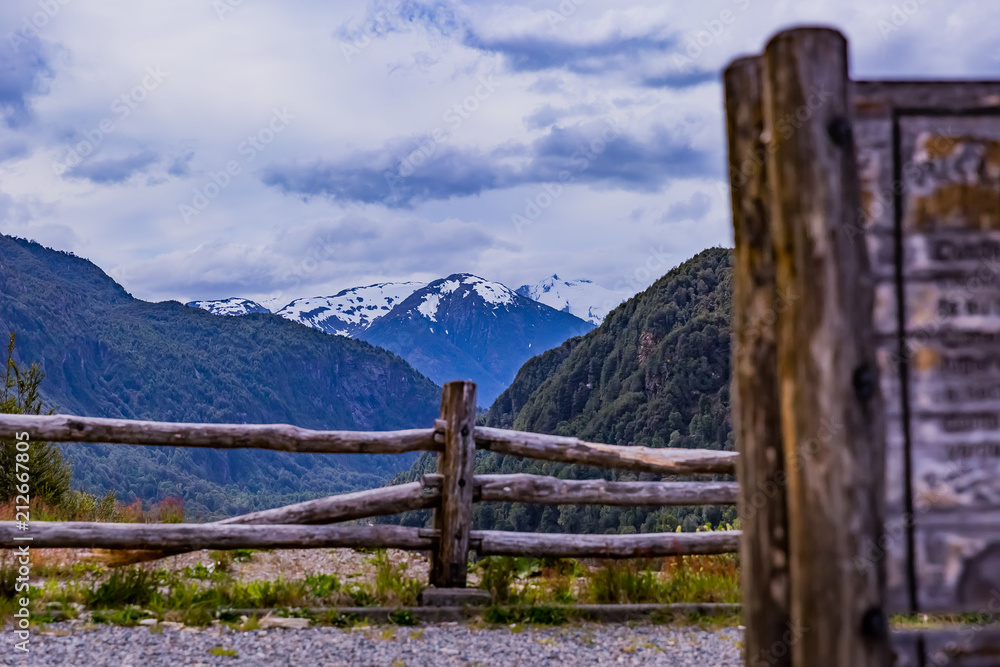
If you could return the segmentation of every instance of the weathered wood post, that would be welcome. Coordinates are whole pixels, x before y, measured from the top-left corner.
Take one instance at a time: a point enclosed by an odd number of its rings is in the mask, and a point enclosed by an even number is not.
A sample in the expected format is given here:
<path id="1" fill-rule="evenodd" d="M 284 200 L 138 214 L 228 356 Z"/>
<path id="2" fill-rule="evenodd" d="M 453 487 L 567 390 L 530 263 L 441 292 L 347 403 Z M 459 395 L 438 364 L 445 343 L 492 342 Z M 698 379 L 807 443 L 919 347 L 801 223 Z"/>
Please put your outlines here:
<path id="1" fill-rule="evenodd" d="M 853 139 L 846 39 L 831 29 L 809 28 L 778 33 L 766 46 L 763 72 L 764 134 L 768 144 L 767 179 L 771 197 L 770 212 L 777 293 L 797 295 L 776 316 L 777 365 L 788 498 L 791 634 L 788 642 L 794 666 L 872 667 L 890 664 L 888 625 L 884 608 L 885 565 L 882 559 L 868 567 L 857 567 L 867 558 L 866 546 L 882 543 L 884 491 L 884 431 L 872 326 L 873 288 L 866 247 L 851 234 L 859 204 L 859 184 Z"/>
<path id="2" fill-rule="evenodd" d="M 733 423 L 740 456 L 736 474 L 740 485 L 741 559 L 745 639 L 744 644 L 748 665 L 763 664 L 785 667 L 792 665 L 789 647 L 782 648 L 790 632 L 787 503 L 774 325 L 778 314 L 795 295 L 778 295 L 775 282 L 774 249 L 771 235 L 766 170 L 769 155 L 763 138 L 762 57 L 749 57 L 732 62 L 724 76 L 729 146 L 729 165 L 735 245 L 733 315 Z"/>
<path id="3" fill-rule="evenodd" d="M 439 544 L 434 554 L 431 570 L 431 583 L 438 588 L 464 588 L 467 580 L 467 564 L 472 516 L 474 468 L 476 447 L 474 436 L 476 413 L 476 384 L 466 381 L 455 381 L 444 384 L 441 407 L 441 420 L 445 423 L 444 448 L 438 457 L 438 471 L 443 477 L 440 509 L 435 511 L 435 526 L 440 532 Z"/>

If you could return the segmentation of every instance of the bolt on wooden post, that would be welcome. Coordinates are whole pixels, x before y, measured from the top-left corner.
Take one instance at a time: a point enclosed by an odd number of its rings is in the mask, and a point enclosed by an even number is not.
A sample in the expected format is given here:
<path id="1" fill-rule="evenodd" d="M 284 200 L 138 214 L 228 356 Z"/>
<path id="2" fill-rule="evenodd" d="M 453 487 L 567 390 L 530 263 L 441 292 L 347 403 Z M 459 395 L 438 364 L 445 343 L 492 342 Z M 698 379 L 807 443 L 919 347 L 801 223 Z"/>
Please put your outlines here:
<path id="1" fill-rule="evenodd" d="M 467 580 L 467 566 L 472 516 L 474 469 L 476 448 L 474 434 L 476 414 L 476 384 L 465 381 L 456 381 L 444 384 L 441 408 L 441 420 L 445 423 L 444 446 L 438 457 L 438 471 L 443 477 L 440 508 L 435 513 L 435 524 L 440 536 L 431 567 L 431 583 L 438 588 L 464 588 Z"/>

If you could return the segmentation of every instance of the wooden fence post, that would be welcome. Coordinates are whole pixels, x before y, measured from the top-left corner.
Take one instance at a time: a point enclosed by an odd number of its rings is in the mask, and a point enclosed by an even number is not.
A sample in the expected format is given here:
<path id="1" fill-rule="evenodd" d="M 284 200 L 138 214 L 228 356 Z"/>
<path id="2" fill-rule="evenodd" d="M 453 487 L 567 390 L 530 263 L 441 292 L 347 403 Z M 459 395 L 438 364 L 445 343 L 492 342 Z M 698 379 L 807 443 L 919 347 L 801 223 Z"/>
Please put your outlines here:
<path id="1" fill-rule="evenodd" d="M 790 629 L 789 594 L 787 501 L 774 326 L 777 315 L 795 295 L 778 295 L 775 283 L 774 250 L 771 233 L 766 173 L 767 147 L 763 140 L 762 57 L 736 59 L 726 70 L 724 78 L 729 146 L 729 164 L 735 244 L 733 300 L 732 415 L 739 457 L 737 471 L 740 490 L 741 557 L 745 654 L 749 665 L 757 664 L 760 658 L 777 667 L 791 667 L 790 650 L 774 650 L 785 642 Z"/>
<path id="2" fill-rule="evenodd" d="M 870 564 L 866 548 L 882 542 L 884 492 L 884 426 L 876 371 L 872 279 L 864 240 L 849 233 L 859 209 L 859 185 L 853 141 L 846 39 L 831 29 L 807 28 L 778 33 L 766 46 L 763 85 L 765 135 L 769 140 L 766 176 L 771 194 L 770 217 L 775 246 L 776 290 L 799 296 L 777 314 L 776 335 L 783 438 L 787 476 L 792 632 L 786 646 L 796 667 L 873 667 L 890 664 L 888 625 L 884 609 L 885 564 L 881 558 Z"/>
<path id="3" fill-rule="evenodd" d="M 434 553 L 431 571 L 431 583 L 438 588 L 464 588 L 467 580 L 467 564 L 472 516 L 474 470 L 476 446 L 474 436 L 476 413 L 476 384 L 466 381 L 455 381 L 444 384 L 441 408 L 441 418 L 445 423 L 444 448 L 438 457 L 438 471 L 443 477 L 440 509 L 435 511 L 435 527 L 441 532 L 438 547 Z"/>

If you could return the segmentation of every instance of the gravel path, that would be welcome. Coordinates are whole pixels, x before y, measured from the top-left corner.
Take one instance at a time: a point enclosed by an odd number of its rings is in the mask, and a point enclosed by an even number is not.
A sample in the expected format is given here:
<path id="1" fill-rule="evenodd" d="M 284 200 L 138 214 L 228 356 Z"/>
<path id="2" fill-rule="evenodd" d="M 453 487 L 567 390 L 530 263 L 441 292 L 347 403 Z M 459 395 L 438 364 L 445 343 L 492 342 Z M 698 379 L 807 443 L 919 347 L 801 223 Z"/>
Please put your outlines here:
<path id="1" fill-rule="evenodd" d="M 58 625 L 50 626 L 49 634 L 31 636 L 30 654 L 13 656 L 13 633 L 8 629 L 2 633 L 5 645 L 0 650 L 0 665 L 115 667 L 151 667 L 187 665 L 244 665 L 317 667 L 331 665 L 405 667 L 468 665 L 494 666 L 623 665 L 651 665 L 725 667 L 740 665 L 740 631 L 734 627 L 716 631 L 656 625 L 577 624 L 559 627 L 526 627 L 518 633 L 509 628 L 475 628 L 455 623 L 412 628 L 388 626 L 346 630 L 329 627 L 316 627 L 303 630 L 274 629 L 239 632 L 217 627 L 201 630 L 168 628 L 157 634 L 144 627 L 128 628 L 112 626 L 68 631 Z M 212 649 L 235 651 L 236 656 L 212 655 Z"/>

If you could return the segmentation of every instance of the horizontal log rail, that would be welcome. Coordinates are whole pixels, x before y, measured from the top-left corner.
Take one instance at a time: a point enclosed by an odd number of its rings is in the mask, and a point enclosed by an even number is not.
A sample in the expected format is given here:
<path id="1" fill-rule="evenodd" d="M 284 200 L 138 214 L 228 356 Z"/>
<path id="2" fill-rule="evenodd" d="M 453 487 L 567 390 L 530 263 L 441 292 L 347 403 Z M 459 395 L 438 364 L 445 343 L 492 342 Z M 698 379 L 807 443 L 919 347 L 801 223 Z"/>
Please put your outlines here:
<path id="1" fill-rule="evenodd" d="M 80 522 L 32 522 L 27 532 L 18 528 L 18 522 L 0 522 L 0 542 L 7 546 L 28 545 L 34 548 L 86 548 L 179 551 L 206 549 L 229 550 L 241 548 L 390 548 L 430 552 L 435 547 L 440 531 L 389 525 L 343 525 L 321 526 L 291 525 L 191 524 L 127 524 Z M 541 534 L 503 531 L 470 531 L 470 546 L 481 555 L 523 555 L 561 557 L 595 557 L 624 558 L 728 553 L 738 551 L 739 531 L 618 535 Z"/>
<path id="2" fill-rule="evenodd" d="M 589 465 L 614 469 L 670 475 L 711 474 L 735 474 L 735 464 L 739 454 L 734 452 L 710 450 L 624 446 L 585 442 L 577 438 L 491 428 L 476 426 L 475 439 L 478 448 L 504 454 L 564 463 Z"/>
<path id="3" fill-rule="evenodd" d="M 569 558 L 628 558 L 688 555 L 707 555 L 739 552 L 740 531 L 726 531 L 683 533 L 663 533 L 595 535 L 551 533 L 528 533 L 505 531 L 471 531 L 472 544 L 480 555 L 543 556 Z"/>
<path id="4" fill-rule="evenodd" d="M 137 549 L 146 550 L 197 550 L 204 549 L 227 550 L 246 548 L 294 549 L 301 548 L 389 548 L 424 551 L 434 548 L 435 538 L 421 534 L 421 529 L 390 525 L 333 525 L 323 526 L 301 525 L 239 525 L 214 523 L 200 524 L 144 524 L 32 521 L 27 531 L 18 529 L 18 522 L 0 522 L 0 543 L 7 547 L 28 546 L 35 548 Z"/>
<path id="5" fill-rule="evenodd" d="M 176 446 L 223 449 L 254 448 L 301 453 L 394 454 L 423 450 L 438 451 L 443 447 L 435 439 L 432 428 L 391 431 L 317 431 L 284 424 L 272 425 L 240 424 L 199 424 L 82 417 L 67 415 L 5 415 L 0 415 L 0 439 L 13 439 L 16 434 L 27 432 L 32 441 L 103 443 L 160 446 Z"/>
<path id="6" fill-rule="evenodd" d="M 440 489 L 418 481 L 404 484 L 332 496 L 271 509 L 241 515 L 215 522 L 221 524 L 328 524 L 378 516 L 383 516 L 436 507 L 440 502 Z"/>
<path id="7" fill-rule="evenodd" d="M 391 431 L 317 431 L 284 424 L 265 425 L 247 424 L 200 424 L 83 417 L 68 415 L 6 415 L 0 415 L 0 439 L 13 439 L 16 434 L 25 433 L 34 441 L 125 444 L 153 446 L 176 446 L 223 449 L 254 448 L 301 453 L 386 454 L 442 450 L 441 424 L 436 423 L 435 428 Z M 614 469 L 670 475 L 709 474 L 733 474 L 738 454 L 725 451 L 624 446 L 585 442 L 576 438 L 481 427 L 476 427 L 474 433 L 478 448 L 505 454 L 564 463 L 590 465 Z"/>
<path id="8" fill-rule="evenodd" d="M 589 504 L 627 506 L 731 505 L 737 503 L 739 485 L 735 482 L 660 482 L 656 481 L 614 482 L 602 479 L 588 480 L 566 480 L 544 475 L 520 474 L 494 474 L 474 476 L 474 502 L 515 502 L 531 504 Z M 439 488 L 443 482 L 440 474 L 423 475 L 421 482 L 425 489 Z"/>

